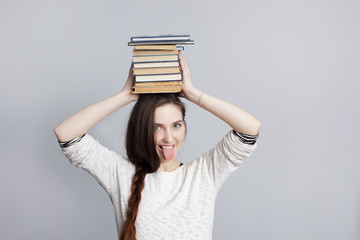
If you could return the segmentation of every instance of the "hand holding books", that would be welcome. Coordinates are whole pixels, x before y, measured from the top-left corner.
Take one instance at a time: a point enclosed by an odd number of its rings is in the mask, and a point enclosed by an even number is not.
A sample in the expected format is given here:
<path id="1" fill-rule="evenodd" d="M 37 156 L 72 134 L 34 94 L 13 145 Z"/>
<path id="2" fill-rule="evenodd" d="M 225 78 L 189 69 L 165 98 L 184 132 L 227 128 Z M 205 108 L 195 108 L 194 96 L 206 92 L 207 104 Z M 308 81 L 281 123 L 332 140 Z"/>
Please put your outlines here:
<path id="1" fill-rule="evenodd" d="M 196 104 L 200 105 L 200 102 L 201 96 L 205 93 L 201 91 L 194 87 L 191 74 L 187 65 L 185 59 L 181 53 L 180 51 L 179 54 L 180 64 L 181 66 L 183 78 L 182 82 L 183 82 L 181 95 L 187 99 L 188 100 Z"/>
<path id="2" fill-rule="evenodd" d="M 192 81 L 192 79 L 191 74 L 184 58 L 181 52 L 179 52 L 179 56 L 180 64 L 182 72 L 183 79 L 182 82 L 183 82 L 182 89 L 182 94 L 183 94 L 185 98 L 187 98 L 188 92 L 192 90 L 194 87 Z"/>
<path id="3" fill-rule="evenodd" d="M 139 97 L 138 94 L 134 94 L 132 90 L 133 88 L 134 81 L 133 68 L 133 64 L 131 64 L 129 70 L 128 77 L 126 82 L 122 89 L 122 91 L 127 97 L 128 95 L 129 102 L 136 101 L 137 101 L 138 97 Z"/>

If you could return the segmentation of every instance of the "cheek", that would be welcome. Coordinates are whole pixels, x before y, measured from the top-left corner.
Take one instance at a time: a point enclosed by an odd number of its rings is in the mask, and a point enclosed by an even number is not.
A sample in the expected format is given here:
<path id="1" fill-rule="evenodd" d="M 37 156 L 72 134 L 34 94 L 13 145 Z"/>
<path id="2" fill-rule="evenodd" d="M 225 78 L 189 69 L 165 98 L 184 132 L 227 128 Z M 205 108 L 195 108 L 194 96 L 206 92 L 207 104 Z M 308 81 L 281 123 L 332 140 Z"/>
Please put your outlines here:
<path id="1" fill-rule="evenodd" d="M 159 132 L 155 132 L 154 135 L 154 141 L 156 145 L 161 139 L 161 137 L 159 133 Z"/>
<path id="2" fill-rule="evenodd" d="M 184 140 L 185 136 L 185 127 L 183 130 L 178 132 L 177 134 L 177 138 L 176 136 L 178 142 L 182 142 Z"/>

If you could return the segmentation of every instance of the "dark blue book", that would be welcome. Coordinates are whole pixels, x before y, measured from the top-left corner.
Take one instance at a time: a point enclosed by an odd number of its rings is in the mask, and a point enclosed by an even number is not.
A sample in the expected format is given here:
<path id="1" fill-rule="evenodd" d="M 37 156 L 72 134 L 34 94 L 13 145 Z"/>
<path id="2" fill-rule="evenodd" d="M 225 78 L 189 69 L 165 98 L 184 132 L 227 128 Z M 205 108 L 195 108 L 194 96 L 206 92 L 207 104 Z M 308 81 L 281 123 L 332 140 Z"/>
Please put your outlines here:
<path id="1" fill-rule="evenodd" d="M 171 41 L 165 40 L 163 41 L 152 41 L 132 42 L 128 42 L 128 46 L 132 46 L 147 45 L 193 45 L 194 43 L 194 41 L 193 40 L 181 41 Z"/>

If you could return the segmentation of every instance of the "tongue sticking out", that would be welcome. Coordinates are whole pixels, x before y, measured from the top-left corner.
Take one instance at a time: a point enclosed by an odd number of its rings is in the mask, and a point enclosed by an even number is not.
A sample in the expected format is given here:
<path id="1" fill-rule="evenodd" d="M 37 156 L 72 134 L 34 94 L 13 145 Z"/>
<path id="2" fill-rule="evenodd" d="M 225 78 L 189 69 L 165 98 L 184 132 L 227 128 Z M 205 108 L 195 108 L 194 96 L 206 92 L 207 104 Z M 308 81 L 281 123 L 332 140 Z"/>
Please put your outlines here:
<path id="1" fill-rule="evenodd" d="M 166 148 L 162 148 L 162 151 L 164 156 L 166 160 L 171 160 L 173 159 L 175 154 L 174 149 L 174 147 L 172 147 L 168 149 Z"/>

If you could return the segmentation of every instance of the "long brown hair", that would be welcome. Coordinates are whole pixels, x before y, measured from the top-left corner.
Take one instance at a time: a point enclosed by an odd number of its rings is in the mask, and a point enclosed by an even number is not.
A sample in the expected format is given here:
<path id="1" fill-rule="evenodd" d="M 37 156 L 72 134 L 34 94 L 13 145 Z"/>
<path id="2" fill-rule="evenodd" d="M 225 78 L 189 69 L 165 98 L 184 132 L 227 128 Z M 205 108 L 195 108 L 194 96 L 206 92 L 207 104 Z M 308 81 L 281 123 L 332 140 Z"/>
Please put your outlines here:
<path id="1" fill-rule="evenodd" d="M 136 231 L 135 224 L 141 199 L 141 193 L 144 187 L 144 181 L 146 174 L 156 172 L 160 165 L 160 160 L 156 150 L 154 139 L 154 113 L 157 107 L 167 104 L 173 104 L 179 107 L 182 113 L 183 121 L 185 117 L 185 109 L 184 105 L 179 98 L 177 94 L 141 94 L 131 113 L 128 123 L 126 137 L 126 150 L 129 161 L 135 165 L 135 173 L 132 180 L 131 190 L 131 194 L 128 201 L 128 208 L 126 214 L 126 220 L 123 225 L 120 234 L 120 240 L 136 240 Z"/>

